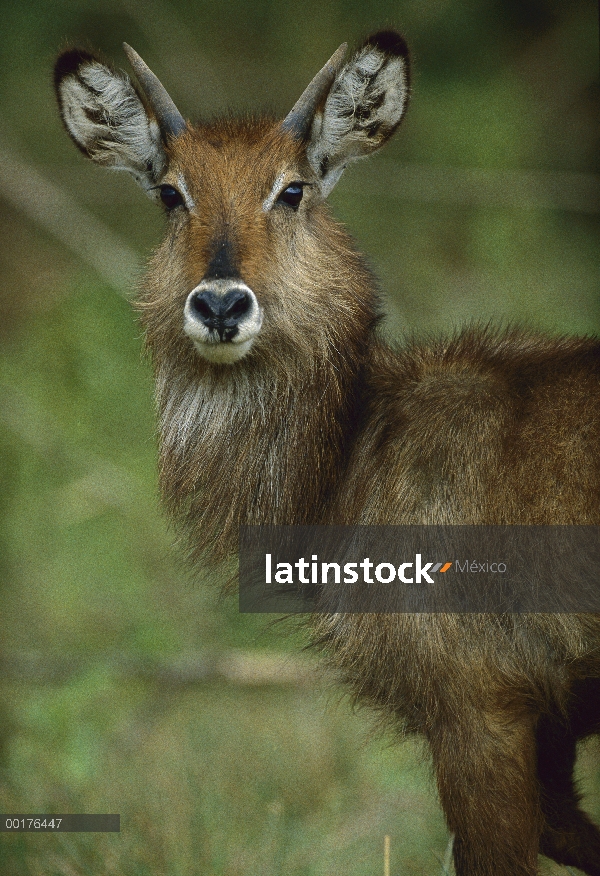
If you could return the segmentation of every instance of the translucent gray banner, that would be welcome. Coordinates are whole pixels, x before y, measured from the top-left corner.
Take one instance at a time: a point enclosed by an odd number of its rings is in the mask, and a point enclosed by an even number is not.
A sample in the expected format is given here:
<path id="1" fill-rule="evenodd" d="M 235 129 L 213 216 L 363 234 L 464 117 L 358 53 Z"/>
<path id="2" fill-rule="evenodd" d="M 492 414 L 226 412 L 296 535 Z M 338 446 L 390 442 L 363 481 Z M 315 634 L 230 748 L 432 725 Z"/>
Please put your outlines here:
<path id="1" fill-rule="evenodd" d="M 335 612 L 480 612 L 503 613 L 542 612 L 600 612 L 600 527 L 594 526 L 262 526 L 240 528 L 240 586 L 239 603 L 241 612 L 276 613 Z"/>

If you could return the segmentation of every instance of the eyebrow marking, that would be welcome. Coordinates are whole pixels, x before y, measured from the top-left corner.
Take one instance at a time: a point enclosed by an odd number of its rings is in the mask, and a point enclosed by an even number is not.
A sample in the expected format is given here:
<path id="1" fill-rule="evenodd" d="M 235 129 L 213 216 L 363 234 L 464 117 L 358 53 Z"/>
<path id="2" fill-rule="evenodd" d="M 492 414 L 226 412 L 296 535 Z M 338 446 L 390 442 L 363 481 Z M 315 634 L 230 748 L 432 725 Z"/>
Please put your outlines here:
<path id="1" fill-rule="evenodd" d="M 192 210 L 196 206 L 194 201 L 190 194 L 186 184 L 185 178 L 180 171 L 177 176 L 177 181 L 179 189 L 185 201 L 185 205 L 188 210 Z"/>
<path id="2" fill-rule="evenodd" d="M 267 212 L 272 208 L 276 198 L 281 188 L 283 182 L 285 178 L 285 174 L 281 173 L 276 179 L 274 183 L 270 193 L 263 203 L 262 208 L 263 212 Z"/>

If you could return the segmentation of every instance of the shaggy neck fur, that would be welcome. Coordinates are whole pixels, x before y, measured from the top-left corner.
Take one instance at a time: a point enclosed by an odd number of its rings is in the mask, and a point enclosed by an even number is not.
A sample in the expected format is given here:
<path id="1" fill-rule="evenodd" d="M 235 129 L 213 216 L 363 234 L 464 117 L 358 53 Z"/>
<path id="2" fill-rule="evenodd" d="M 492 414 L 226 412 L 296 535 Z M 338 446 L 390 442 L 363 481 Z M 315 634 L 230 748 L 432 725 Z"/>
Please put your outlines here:
<path id="1" fill-rule="evenodd" d="M 240 524 L 314 524 L 331 522 L 330 510 L 349 457 L 362 402 L 365 363 L 372 345 L 372 326 L 367 326 L 351 357 L 336 355 L 312 361 L 286 362 L 286 368 L 265 368 L 261 361 L 249 360 L 234 366 L 208 366 L 196 381 L 191 382 L 187 374 L 177 373 L 177 366 L 167 361 L 157 369 L 157 393 L 160 418 L 160 477 L 162 493 L 171 509 L 185 524 L 194 558 L 205 555 L 220 560 L 237 550 Z"/>

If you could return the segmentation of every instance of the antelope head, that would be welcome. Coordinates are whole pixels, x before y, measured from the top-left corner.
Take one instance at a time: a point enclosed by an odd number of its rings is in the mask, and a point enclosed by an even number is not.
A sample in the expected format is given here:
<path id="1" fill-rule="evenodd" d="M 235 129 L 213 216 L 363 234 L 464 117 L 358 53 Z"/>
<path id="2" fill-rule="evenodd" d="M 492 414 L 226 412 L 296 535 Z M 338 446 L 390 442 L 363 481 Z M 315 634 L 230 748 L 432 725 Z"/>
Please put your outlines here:
<path id="1" fill-rule="evenodd" d="M 361 313 L 360 292 L 349 305 L 347 289 L 353 289 L 363 264 L 322 204 L 349 162 L 374 152 L 392 135 L 404 115 L 409 95 L 408 52 L 403 38 L 391 30 L 372 35 L 344 65 L 345 44 L 340 47 L 311 82 L 285 119 L 226 119 L 195 125 L 186 122 L 163 86 L 134 50 L 124 45 L 139 86 L 88 52 L 73 49 L 58 57 L 54 78 L 63 122 L 71 138 L 86 156 L 102 166 L 129 172 L 153 200 L 162 203 L 168 215 L 168 235 L 154 257 L 142 301 L 150 346 L 162 354 L 217 365 L 231 365 L 246 357 L 263 355 L 276 344 L 304 344 L 307 337 L 334 332 L 344 318 L 343 309 Z"/>

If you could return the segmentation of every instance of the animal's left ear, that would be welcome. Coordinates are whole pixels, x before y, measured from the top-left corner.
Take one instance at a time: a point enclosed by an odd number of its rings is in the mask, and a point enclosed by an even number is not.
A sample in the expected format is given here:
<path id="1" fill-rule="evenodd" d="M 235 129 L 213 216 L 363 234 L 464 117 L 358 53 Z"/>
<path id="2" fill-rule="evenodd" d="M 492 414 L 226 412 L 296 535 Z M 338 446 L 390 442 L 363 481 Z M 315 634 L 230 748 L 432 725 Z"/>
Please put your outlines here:
<path id="1" fill-rule="evenodd" d="M 323 197 L 327 196 L 338 180 L 348 162 L 371 154 L 388 140 L 401 122 L 409 100 L 410 82 L 409 53 L 404 38 L 394 31 L 381 31 L 368 38 L 351 59 L 336 76 L 323 108 L 314 115 L 307 148 L 307 158 L 320 180 Z"/>

